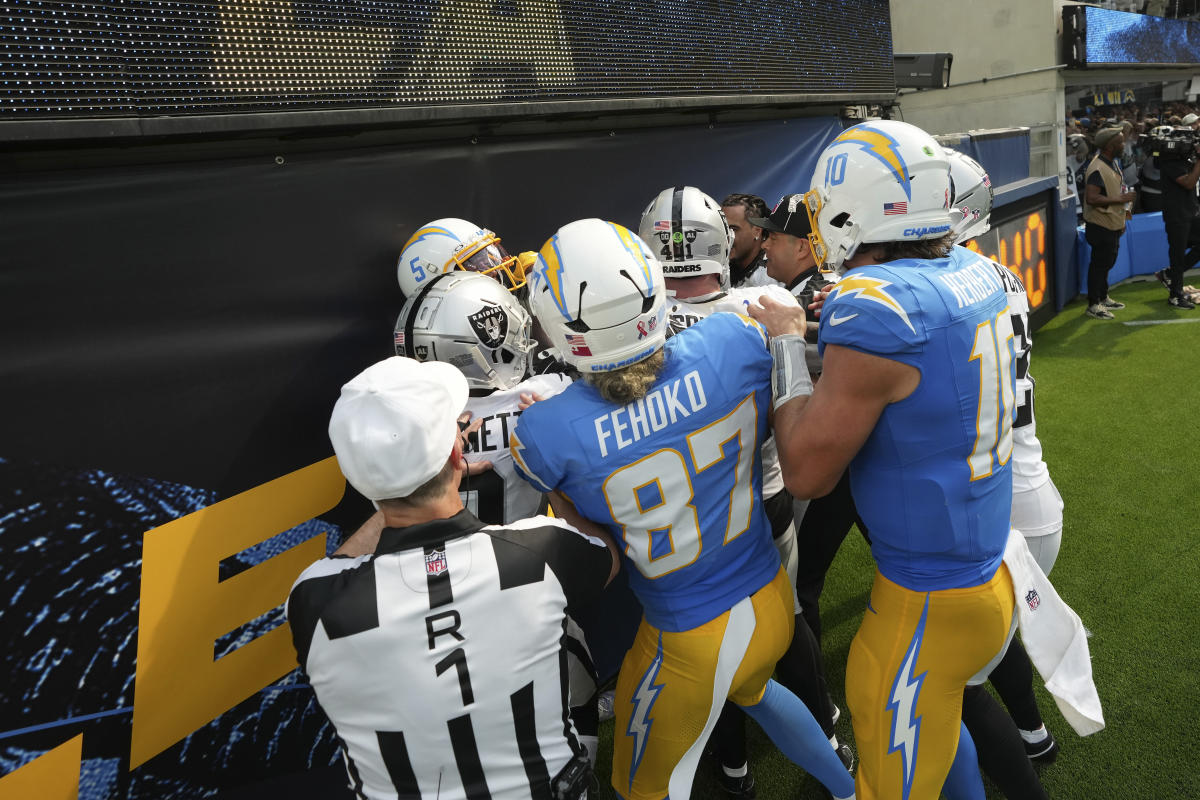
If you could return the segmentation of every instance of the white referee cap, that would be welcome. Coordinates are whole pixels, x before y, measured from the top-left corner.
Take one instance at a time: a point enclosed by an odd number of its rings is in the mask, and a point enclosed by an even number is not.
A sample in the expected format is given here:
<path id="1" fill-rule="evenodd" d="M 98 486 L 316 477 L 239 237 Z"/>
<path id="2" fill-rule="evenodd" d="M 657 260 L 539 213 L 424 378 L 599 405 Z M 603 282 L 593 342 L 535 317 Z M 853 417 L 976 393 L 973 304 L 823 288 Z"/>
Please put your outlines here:
<path id="1" fill-rule="evenodd" d="M 405 497 L 437 475 L 446 464 L 458 435 L 457 418 L 464 410 L 468 397 L 468 385 L 462 373 L 451 365 L 434 361 L 422 362 L 402 357 L 391 357 L 369 367 L 345 385 L 334 407 L 329 425 L 329 435 L 342 472 L 351 485 L 371 501 Z"/>

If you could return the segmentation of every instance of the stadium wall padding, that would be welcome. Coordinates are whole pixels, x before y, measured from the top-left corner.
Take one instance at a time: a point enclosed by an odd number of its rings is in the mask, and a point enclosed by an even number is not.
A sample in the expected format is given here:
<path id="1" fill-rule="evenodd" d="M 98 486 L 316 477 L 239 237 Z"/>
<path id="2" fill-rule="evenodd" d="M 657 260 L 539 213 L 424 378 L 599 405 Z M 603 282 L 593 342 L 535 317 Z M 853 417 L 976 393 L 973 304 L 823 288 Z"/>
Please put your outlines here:
<path id="1" fill-rule="evenodd" d="M 287 776 L 330 768 L 338 759 L 332 731 L 297 671 L 280 603 L 301 565 L 331 550 L 371 509 L 337 474 L 325 428 L 340 385 L 373 361 L 391 355 L 392 324 L 402 302 L 394 272 L 399 249 L 416 227 L 441 216 L 461 216 L 498 231 L 510 251 L 537 249 L 563 223 L 593 215 L 632 226 L 656 192 L 669 185 L 695 184 L 717 198 L 734 191 L 757 192 L 769 202 L 807 186 L 818 152 L 842 127 L 833 116 L 780 120 L 399 147 L 314 150 L 279 141 L 275 151 L 252 156 L 122 165 L 12 171 L 0 183 L 0 376 L 6 394 L 0 419 L 0 614 L 6 631 L 0 703 L 0 796 L 10 775 L 49 751 L 70 760 L 80 734 L 79 796 L 88 800 L 270 795 L 287 781 L 287 796 L 327 796 L 328 785 Z"/>

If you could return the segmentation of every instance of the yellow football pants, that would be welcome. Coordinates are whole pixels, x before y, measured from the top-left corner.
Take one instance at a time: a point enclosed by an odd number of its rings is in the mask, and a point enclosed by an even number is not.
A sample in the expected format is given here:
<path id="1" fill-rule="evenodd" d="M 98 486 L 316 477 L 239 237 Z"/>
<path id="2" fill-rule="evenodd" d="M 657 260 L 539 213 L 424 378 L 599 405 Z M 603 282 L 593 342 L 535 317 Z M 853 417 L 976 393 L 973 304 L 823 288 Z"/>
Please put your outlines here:
<path id="1" fill-rule="evenodd" d="M 770 583 L 708 623 L 684 632 L 664 632 L 643 620 L 634 642 L 621 666 L 614 697 L 615 723 L 612 786 L 625 800 L 661 800 L 666 796 L 687 798 L 702 749 L 727 697 L 740 705 L 758 704 L 777 662 L 790 643 L 794 624 L 794 591 L 782 567 Z"/>
<path id="2" fill-rule="evenodd" d="M 905 589 L 876 572 L 867 612 L 850 647 L 845 688 L 861 762 L 855 779 L 858 800 L 937 800 L 956 751 L 960 729 L 962 694 L 967 681 L 1004 646 L 1014 611 L 1014 596 L 1008 568 L 1002 564 L 990 581 L 977 587 L 921 592 Z"/>

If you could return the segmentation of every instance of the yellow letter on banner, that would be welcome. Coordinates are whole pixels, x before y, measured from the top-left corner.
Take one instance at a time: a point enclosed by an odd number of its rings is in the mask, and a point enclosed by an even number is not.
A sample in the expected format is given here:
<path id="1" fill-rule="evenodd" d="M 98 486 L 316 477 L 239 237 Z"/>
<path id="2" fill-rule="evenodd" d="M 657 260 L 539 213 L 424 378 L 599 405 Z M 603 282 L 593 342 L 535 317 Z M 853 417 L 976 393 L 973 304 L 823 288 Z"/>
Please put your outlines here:
<path id="1" fill-rule="evenodd" d="M 77 800 L 80 772 L 83 734 L 80 734 L 12 772 L 0 778 L 0 800 L 24 800 L 29 797 L 41 800 Z"/>
<path id="2" fill-rule="evenodd" d="M 220 561 L 334 508 L 340 501 L 346 487 L 335 458 L 331 457 L 148 531 L 144 537 L 139 628 L 130 765 L 134 769 L 297 666 L 287 623 L 214 661 L 214 641 L 282 603 L 299 572 L 325 554 L 325 535 L 318 535 L 227 580 L 218 582 Z"/>

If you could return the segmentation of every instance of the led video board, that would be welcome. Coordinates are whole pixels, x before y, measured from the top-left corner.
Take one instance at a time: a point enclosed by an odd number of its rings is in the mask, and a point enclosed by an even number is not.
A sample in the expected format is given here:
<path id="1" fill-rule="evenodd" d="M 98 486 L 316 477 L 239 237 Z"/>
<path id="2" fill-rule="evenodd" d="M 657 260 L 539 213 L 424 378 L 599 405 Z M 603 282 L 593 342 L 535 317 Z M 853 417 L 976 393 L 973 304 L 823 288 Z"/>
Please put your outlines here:
<path id="1" fill-rule="evenodd" d="M 767 4 L 745 0 L 625 0 L 352 0 L 333 2 L 287 0 L 91 3 L 9 0 L 0 17 L 0 120 L 93 116 L 150 116 L 375 107 L 410 107 L 550 101 L 706 97 L 719 106 L 724 98 L 764 95 L 876 95 L 895 93 L 888 0 L 780 0 Z"/>

